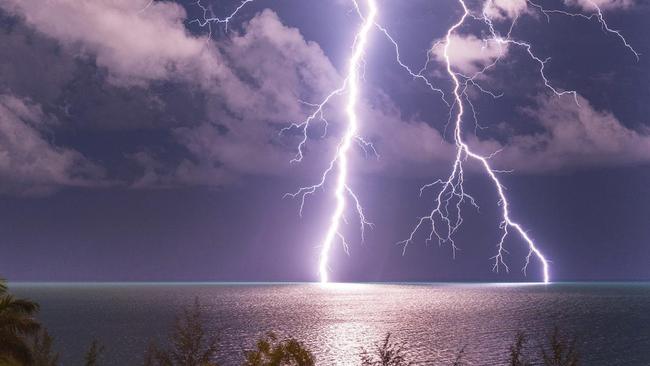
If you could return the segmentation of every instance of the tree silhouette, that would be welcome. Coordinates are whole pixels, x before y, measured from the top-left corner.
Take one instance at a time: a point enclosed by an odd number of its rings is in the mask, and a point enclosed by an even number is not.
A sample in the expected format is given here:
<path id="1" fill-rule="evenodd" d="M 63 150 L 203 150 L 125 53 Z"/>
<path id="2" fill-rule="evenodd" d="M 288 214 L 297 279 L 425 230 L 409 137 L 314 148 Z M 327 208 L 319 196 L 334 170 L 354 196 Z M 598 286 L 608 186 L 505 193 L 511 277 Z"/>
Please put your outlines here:
<path id="1" fill-rule="evenodd" d="M 242 366 L 311 366 L 315 365 L 315 360 L 313 354 L 300 342 L 293 338 L 289 338 L 281 340 L 273 333 L 269 332 L 266 336 L 259 340 L 256 345 L 256 349 L 245 352 L 245 360 Z"/>
<path id="2" fill-rule="evenodd" d="M 526 361 L 524 354 L 524 349 L 527 342 L 527 338 L 523 332 L 518 332 L 515 336 L 515 341 L 510 347 L 510 358 L 508 364 L 510 366 L 530 366 L 530 363 Z"/>
<path id="3" fill-rule="evenodd" d="M 198 299 L 197 297 L 192 308 L 184 310 L 183 316 L 177 318 L 175 322 L 170 340 L 171 346 L 169 349 L 160 349 L 155 342 L 150 343 L 145 355 L 144 366 L 219 366 L 214 360 L 218 350 L 217 344 L 218 338 L 207 335 L 203 327 L 202 316 Z"/>
<path id="4" fill-rule="evenodd" d="M 16 298 L 8 292 L 7 284 L 5 280 L 0 279 L 0 362 L 10 363 L 15 362 L 25 365 L 31 365 L 34 359 L 28 338 L 35 335 L 40 330 L 40 325 L 33 316 L 40 310 L 38 304 L 29 300 Z"/>
<path id="5" fill-rule="evenodd" d="M 405 355 L 406 345 L 403 343 L 398 343 L 391 341 L 391 333 L 387 333 L 382 342 L 376 345 L 375 353 L 370 354 L 364 349 L 362 353 L 362 366 L 408 366 L 413 364 L 412 362 L 408 362 Z"/>
<path id="6" fill-rule="evenodd" d="M 42 329 L 39 333 L 32 337 L 33 366 L 57 366 L 59 362 L 59 354 L 54 352 L 53 347 L 53 339 L 47 331 L 46 329 Z"/>
<path id="7" fill-rule="evenodd" d="M 548 338 L 548 345 L 541 350 L 544 366 L 579 366 L 579 356 L 578 354 L 575 340 L 571 340 L 564 337 L 560 334 L 559 330 L 556 326 Z"/>
<path id="8" fill-rule="evenodd" d="M 99 358 L 104 349 L 97 340 L 93 340 L 90 347 L 85 356 L 84 361 L 85 361 L 84 366 L 97 366 L 98 364 Z"/>

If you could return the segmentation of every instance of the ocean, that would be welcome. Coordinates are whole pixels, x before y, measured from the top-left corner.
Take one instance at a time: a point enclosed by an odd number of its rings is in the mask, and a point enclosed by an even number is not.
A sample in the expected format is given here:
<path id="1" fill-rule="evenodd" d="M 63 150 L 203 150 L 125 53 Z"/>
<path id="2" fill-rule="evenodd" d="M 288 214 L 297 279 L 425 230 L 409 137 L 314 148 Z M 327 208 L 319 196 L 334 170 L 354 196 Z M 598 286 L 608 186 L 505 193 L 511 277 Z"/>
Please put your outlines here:
<path id="1" fill-rule="evenodd" d="M 39 317 L 55 339 L 55 347 L 60 352 L 62 365 L 80 365 L 92 340 L 97 339 L 104 347 L 102 365 L 141 365 L 147 345 L 153 338 L 164 344 L 176 317 L 198 298 L 208 333 L 220 337 L 220 365 L 240 365 L 243 359 L 243 351 L 254 346 L 257 339 L 270 330 L 281 336 L 292 336 L 303 342 L 315 354 L 318 365 L 359 365 L 362 350 L 372 351 L 388 332 L 395 341 L 405 342 L 407 358 L 419 365 L 449 365 L 460 349 L 464 349 L 464 360 L 471 365 L 505 365 L 516 332 L 523 331 L 528 335 L 530 351 L 536 353 L 548 334 L 557 326 L 563 333 L 575 337 L 583 365 L 650 365 L 650 283 L 566 283 L 546 285 L 532 284 L 454 284 L 437 283 L 415 284 L 296 284 L 152 283 L 10 283 L 10 290 L 17 295 L 31 298 L 42 304 Z"/>

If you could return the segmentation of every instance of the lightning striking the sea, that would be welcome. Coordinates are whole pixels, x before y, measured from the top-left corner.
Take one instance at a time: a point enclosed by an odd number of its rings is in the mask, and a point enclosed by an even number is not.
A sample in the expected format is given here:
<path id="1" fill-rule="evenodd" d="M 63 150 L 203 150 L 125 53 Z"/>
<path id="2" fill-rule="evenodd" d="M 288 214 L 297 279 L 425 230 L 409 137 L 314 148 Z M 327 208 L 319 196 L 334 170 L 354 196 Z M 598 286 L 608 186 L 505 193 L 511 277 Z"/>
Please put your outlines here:
<path id="1" fill-rule="evenodd" d="M 331 173 L 336 172 L 334 195 L 336 203 L 324 238 L 320 246 L 318 271 L 320 282 L 325 283 L 329 282 L 329 257 L 332 246 L 335 240 L 339 239 L 347 253 L 349 246 L 344 236 L 340 231 L 341 221 L 345 221 L 344 215 L 348 200 L 352 201 L 360 222 L 361 241 L 364 240 L 365 228 L 374 226 L 365 217 L 363 209 L 357 196 L 348 184 L 349 168 L 349 154 L 353 143 L 357 143 L 365 151 L 377 155 L 374 146 L 357 134 L 360 122 L 357 113 L 357 107 L 360 91 L 359 85 L 362 75 L 363 57 L 367 47 L 370 32 L 374 26 L 377 15 L 377 6 L 375 0 L 366 0 L 367 14 L 363 14 L 358 1 L 352 0 L 356 11 L 362 20 L 360 28 L 354 37 L 353 51 L 348 61 L 348 71 L 340 87 L 332 91 L 319 103 L 302 102 L 315 110 L 300 123 L 293 123 L 280 131 L 286 133 L 295 130 L 300 132 L 301 138 L 297 146 L 296 155 L 291 159 L 290 163 L 299 163 L 303 161 L 304 155 L 304 150 L 309 139 L 308 131 L 314 121 L 324 122 L 327 128 L 327 121 L 324 117 L 324 110 L 336 96 L 346 95 L 345 113 L 347 118 L 347 123 L 343 136 L 339 139 L 334 155 L 316 184 L 300 188 L 295 192 L 286 194 L 285 197 L 299 198 L 300 202 L 299 214 L 302 215 L 306 199 L 318 190 L 323 188 Z M 203 27 L 207 27 L 211 38 L 212 34 L 212 23 L 221 24 L 227 27 L 230 21 L 248 4 L 255 0 L 244 0 L 227 16 L 223 17 L 209 16 L 211 10 L 202 4 L 201 0 L 197 0 L 196 5 L 202 10 L 203 18 L 192 21 Z"/>
<path id="2" fill-rule="evenodd" d="M 348 118 L 348 126 L 338 147 L 335 160 L 338 165 L 338 174 L 335 191 L 336 201 L 336 207 L 331 219 L 330 225 L 322 245 L 319 264 L 320 282 L 328 282 L 328 266 L 330 249 L 336 236 L 340 236 L 339 227 L 345 207 L 346 202 L 345 197 L 346 193 L 351 195 L 357 204 L 358 211 L 362 218 L 362 226 L 365 221 L 356 196 L 348 187 L 347 183 L 348 169 L 348 154 L 353 140 L 357 133 L 359 123 L 356 108 L 358 99 L 361 62 L 368 40 L 368 34 L 373 25 L 377 13 L 377 9 L 374 0 L 368 0 L 369 11 L 355 40 L 354 51 L 349 61 L 349 67 L 346 81 L 347 87 L 347 97 L 346 114 Z"/>
<path id="3" fill-rule="evenodd" d="M 334 158 L 330 162 L 328 168 L 324 171 L 320 181 L 315 185 L 301 188 L 296 192 L 287 195 L 294 197 L 301 196 L 301 214 L 306 196 L 312 194 L 324 185 L 328 176 L 333 170 L 337 170 L 334 192 L 336 203 L 325 237 L 322 243 L 319 259 L 319 274 L 321 283 L 327 283 L 329 279 L 328 268 L 330 251 L 334 241 L 339 238 L 347 252 L 349 246 L 340 231 L 340 226 L 345 210 L 348 196 L 354 203 L 356 211 L 360 218 L 362 241 L 364 236 L 365 227 L 373 225 L 366 219 L 358 198 L 348 184 L 349 166 L 349 152 L 352 145 L 355 140 L 364 149 L 370 149 L 376 153 L 373 146 L 357 135 L 360 121 L 356 111 L 359 98 L 359 84 L 361 77 L 362 61 L 368 43 L 369 33 L 374 26 L 377 15 L 377 7 L 374 0 L 367 0 L 367 14 L 363 15 L 358 2 L 354 1 L 355 8 L 363 21 L 361 27 L 355 37 L 352 54 L 348 62 L 348 70 L 342 86 L 328 95 L 320 104 L 316 105 L 316 109 L 306 120 L 299 124 L 295 124 L 290 127 L 298 128 L 304 133 L 298 147 L 298 152 L 292 162 L 300 162 L 303 157 L 303 147 L 307 140 L 307 129 L 310 123 L 318 116 L 322 119 L 323 107 L 336 95 L 345 94 L 346 100 L 345 112 L 347 117 L 347 126 L 338 144 Z"/>
<path id="4" fill-rule="evenodd" d="M 474 113 L 474 107 L 466 93 L 469 84 L 477 87 L 479 91 L 496 98 L 500 96 L 482 88 L 475 80 L 499 62 L 500 57 L 472 76 L 468 76 L 454 70 L 450 54 L 454 35 L 465 23 L 467 19 L 473 19 L 484 23 L 488 29 L 489 38 L 482 40 L 486 43 L 494 42 L 501 47 L 516 46 L 523 48 L 532 60 L 539 65 L 539 74 L 545 86 L 558 97 L 571 94 L 578 104 L 577 92 L 572 90 L 560 90 L 552 85 L 545 73 L 545 66 L 550 59 L 542 59 L 533 53 L 531 44 L 511 38 L 511 33 L 517 19 L 514 19 L 507 35 L 503 37 L 498 34 L 488 11 L 494 4 L 493 0 L 486 1 L 480 15 L 473 14 L 464 0 L 457 0 L 463 11 L 459 20 L 449 28 L 442 44 L 446 71 L 453 83 L 453 98 L 452 111 L 455 110 L 453 136 L 456 147 L 456 153 L 450 175 L 444 180 L 438 180 L 421 188 L 420 195 L 426 189 L 440 186 L 435 201 L 435 206 L 429 215 L 420 218 L 407 239 L 401 242 L 405 251 L 407 246 L 412 243 L 417 232 L 426 224 L 431 225 L 427 242 L 437 239 L 440 245 L 447 243 L 451 245 L 454 257 L 458 248 L 453 238 L 454 233 L 459 229 L 463 221 L 461 213 L 461 205 L 467 201 L 478 209 L 475 199 L 464 190 L 464 162 L 468 159 L 475 160 L 494 184 L 501 209 L 502 219 L 500 225 L 502 233 L 497 244 L 497 252 L 493 259 L 493 270 L 497 271 L 502 267 L 510 271 L 504 257 L 507 252 L 505 248 L 505 240 L 513 229 L 529 247 L 522 270 L 524 274 L 533 256 L 541 263 L 543 283 L 550 283 L 549 261 L 519 222 L 513 220 L 508 199 L 505 194 L 505 188 L 498 176 L 502 171 L 493 168 L 489 161 L 494 155 L 484 156 L 473 151 L 464 140 L 462 130 L 463 120 L 466 110 L 465 100 Z M 550 14 L 556 14 L 587 19 L 597 19 L 604 31 L 616 35 L 638 60 L 639 55 L 618 30 L 611 29 L 604 19 L 601 9 L 592 1 L 588 2 L 597 11 L 593 16 L 556 10 L 548 10 L 530 0 L 527 3 L 540 11 L 549 19 Z M 442 229 L 436 226 L 436 220 L 443 223 Z M 450 213 L 450 204 L 455 211 L 453 217 Z M 472 114 L 476 122 L 476 113 Z"/>
<path id="5" fill-rule="evenodd" d="M 455 157 L 448 176 L 426 185 L 420 189 L 420 196 L 428 189 L 439 188 L 435 197 L 434 206 L 428 215 L 419 218 L 408 238 L 400 242 L 404 253 L 421 229 L 429 227 L 427 242 L 437 240 L 439 245 L 450 244 L 454 258 L 459 248 L 454 240 L 454 235 L 463 224 L 462 207 L 466 202 L 478 209 L 477 201 L 464 189 L 465 162 L 473 159 L 493 184 L 501 211 L 500 229 L 501 233 L 493 259 L 493 270 L 498 272 L 501 267 L 510 271 L 504 257 L 508 252 L 504 243 L 511 233 L 516 233 L 525 244 L 528 252 L 522 269 L 524 274 L 533 257 L 541 264 L 543 283 L 550 283 L 549 261 L 521 224 L 513 219 L 505 188 L 499 177 L 504 171 L 496 169 L 489 162 L 498 151 L 490 155 L 481 155 L 470 148 L 463 135 L 463 122 L 469 109 L 477 127 L 479 126 L 474 106 L 468 94 L 468 88 L 473 88 L 496 99 L 502 96 L 481 86 L 478 79 L 497 65 L 508 47 L 520 47 L 538 67 L 538 71 L 544 86 L 557 97 L 569 95 L 578 103 L 578 92 L 554 87 L 544 69 L 551 58 L 542 58 L 536 55 L 531 44 L 511 36 L 519 15 L 514 17 L 506 35 L 502 36 L 496 29 L 491 11 L 497 5 L 494 0 L 486 0 L 480 10 L 473 12 L 464 0 L 455 0 L 462 9 L 462 13 L 458 20 L 447 29 L 444 37 L 433 45 L 422 68 L 417 73 L 402 61 L 399 45 L 386 28 L 377 22 L 379 9 L 376 0 L 365 0 L 363 10 L 359 0 L 351 0 L 361 20 L 360 26 L 355 36 L 345 75 L 339 87 L 328 94 L 318 103 L 302 102 L 314 110 L 301 122 L 291 124 L 280 132 L 299 131 L 301 137 L 291 163 L 303 162 L 305 147 L 309 139 L 308 130 L 314 122 L 328 123 L 324 116 L 324 110 L 337 97 L 344 97 L 346 122 L 344 131 L 338 142 L 333 156 L 316 184 L 300 188 L 284 196 L 300 199 L 299 213 L 302 217 L 306 198 L 324 187 L 331 175 L 335 174 L 333 191 L 335 203 L 320 250 L 318 272 L 321 283 L 329 282 L 329 257 L 334 242 L 339 239 L 347 253 L 348 244 L 340 229 L 349 200 L 359 219 L 361 238 L 363 242 L 365 229 L 373 226 L 366 218 L 358 197 L 349 186 L 351 148 L 355 142 L 365 151 L 377 154 L 374 146 L 358 135 L 359 127 L 362 122 L 357 111 L 360 99 L 360 83 L 363 77 L 364 58 L 372 30 L 376 29 L 393 45 L 396 63 L 415 80 L 423 82 L 432 92 L 436 93 L 449 108 L 449 119 L 453 124 L 453 139 L 455 147 Z M 486 27 L 484 43 L 497 45 L 503 52 L 490 63 L 472 75 L 466 75 L 455 68 L 451 55 L 455 37 L 469 19 L 480 22 Z M 585 0 L 594 10 L 593 14 L 572 13 L 563 10 L 547 9 L 531 0 L 526 0 L 525 5 L 540 12 L 549 20 L 552 15 L 565 16 L 597 21 L 605 33 L 618 37 L 623 44 L 638 60 L 640 56 L 619 31 L 611 28 L 607 23 L 599 6 L 591 0 Z M 431 61 L 431 54 L 436 47 L 442 47 L 442 56 L 445 72 L 452 85 L 452 100 L 448 101 L 444 91 L 429 80 L 425 74 Z M 196 4 L 203 11 L 203 18 L 193 21 L 203 27 L 208 27 L 211 36 L 213 23 L 224 25 L 226 29 L 234 16 L 253 0 L 243 0 L 229 16 L 221 17 L 209 16 L 210 10 L 198 0 Z"/>

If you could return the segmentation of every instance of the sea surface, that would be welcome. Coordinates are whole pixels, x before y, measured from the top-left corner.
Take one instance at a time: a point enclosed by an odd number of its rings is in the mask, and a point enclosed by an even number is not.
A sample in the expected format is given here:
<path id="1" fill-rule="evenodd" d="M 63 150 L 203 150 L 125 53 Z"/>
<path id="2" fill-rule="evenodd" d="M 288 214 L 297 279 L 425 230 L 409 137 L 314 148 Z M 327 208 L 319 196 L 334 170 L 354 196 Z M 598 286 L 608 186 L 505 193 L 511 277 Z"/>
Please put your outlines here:
<path id="1" fill-rule="evenodd" d="M 40 318 L 54 337 L 63 365 L 81 365 L 84 353 L 94 338 L 105 346 L 103 365 L 140 365 L 147 345 L 152 338 L 165 343 L 175 318 L 198 297 L 208 333 L 219 336 L 221 349 L 219 361 L 224 365 L 241 365 L 243 351 L 252 347 L 259 337 L 271 330 L 281 336 L 293 336 L 305 343 L 315 354 L 318 365 L 359 365 L 362 349 L 372 350 L 389 331 L 395 341 L 406 342 L 408 357 L 419 365 L 449 365 L 459 350 L 464 348 L 464 359 L 471 365 L 504 365 L 516 331 L 526 331 L 531 351 L 538 352 L 541 343 L 554 326 L 576 338 L 584 365 L 650 365 L 650 283 L 569 283 L 546 285 L 522 284 L 287 284 L 153 283 L 67 284 L 13 283 L 9 288 L 18 295 L 30 297 L 41 304 Z"/>

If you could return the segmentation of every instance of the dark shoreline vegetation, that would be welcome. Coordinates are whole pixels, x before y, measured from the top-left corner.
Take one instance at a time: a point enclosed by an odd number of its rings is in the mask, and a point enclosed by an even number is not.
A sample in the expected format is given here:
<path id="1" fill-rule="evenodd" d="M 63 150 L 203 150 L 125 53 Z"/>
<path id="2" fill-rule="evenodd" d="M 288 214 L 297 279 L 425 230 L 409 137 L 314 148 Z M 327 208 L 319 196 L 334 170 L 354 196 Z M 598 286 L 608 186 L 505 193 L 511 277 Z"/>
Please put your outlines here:
<path id="1" fill-rule="evenodd" d="M 27 299 L 17 298 L 11 295 L 4 280 L 0 280 L 0 366 L 60 366 L 55 340 L 39 322 L 36 317 L 40 308 L 39 304 Z M 143 366 L 217 366 L 220 353 L 218 337 L 209 335 L 203 327 L 203 319 L 198 298 L 192 306 L 186 309 L 177 317 L 164 345 L 160 345 L 157 340 L 152 339 L 144 353 Z M 503 365 L 514 366 L 580 366 L 575 340 L 562 334 L 557 327 L 547 336 L 544 344 L 531 346 L 524 332 L 513 334 L 513 343 L 504 353 Z M 292 337 L 281 337 L 270 331 L 241 355 L 241 366 L 310 366 L 316 364 L 315 357 L 304 343 Z M 362 349 L 358 365 L 365 366 L 449 365 L 458 366 L 468 365 L 464 360 L 465 346 L 457 351 L 455 360 L 450 363 L 412 359 L 408 355 L 408 345 L 397 340 L 389 333 L 371 349 Z M 110 350 L 105 348 L 96 340 L 91 340 L 86 355 L 79 363 L 88 366 L 112 365 L 110 358 Z"/>

